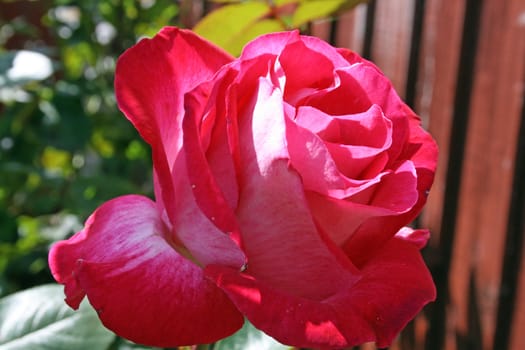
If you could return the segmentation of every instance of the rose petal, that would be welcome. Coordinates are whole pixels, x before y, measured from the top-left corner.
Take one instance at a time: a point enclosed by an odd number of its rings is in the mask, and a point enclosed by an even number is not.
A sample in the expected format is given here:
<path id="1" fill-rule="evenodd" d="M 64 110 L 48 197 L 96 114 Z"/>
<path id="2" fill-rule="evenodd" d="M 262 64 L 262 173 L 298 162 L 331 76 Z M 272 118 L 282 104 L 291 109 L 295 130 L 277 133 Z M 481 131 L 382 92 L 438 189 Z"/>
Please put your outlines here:
<path id="1" fill-rule="evenodd" d="M 217 193 L 206 193 L 205 181 L 192 184 L 187 176 L 177 176 L 175 184 L 178 200 L 173 221 L 171 236 L 182 244 L 192 255 L 198 264 L 202 266 L 214 263 L 239 268 L 245 265 L 246 257 L 241 248 L 242 243 L 236 219 L 231 217 L 231 209 L 227 207 L 219 207 L 217 203 L 222 200 L 220 194 L 216 198 Z M 187 172 L 186 156 L 181 153 L 175 164 L 177 171 Z M 206 215 L 197 202 L 197 197 L 206 202 L 206 208 L 210 210 Z"/>
<path id="2" fill-rule="evenodd" d="M 322 54 L 324 56 L 336 67 L 341 67 L 348 66 L 348 62 L 335 48 L 319 38 L 308 36 L 301 36 L 298 30 L 293 31 L 289 31 L 265 34 L 260 36 L 247 44 L 244 48 L 240 57 L 240 60 L 246 60 L 267 54 L 271 54 L 277 56 L 288 46 L 300 40 L 304 46 L 308 50 L 308 54 L 313 52 Z M 296 57 L 297 59 L 301 59 L 300 57 Z"/>
<path id="3" fill-rule="evenodd" d="M 284 100 L 293 104 L 297 103 L 305 96 L 319 89 L 328 88 L 334 84 L 334 67 L 348 67 L 347 62 L 336 49 L 318 38 L 299 35 L 299 31 L 290 31 L 292 32 L 273 33 L 262 36 L 247 44 L 243 50 L 240 60 L 246 60 L 266 54 L 271 54 L 279 57 L 274 68 L 285 84 L 281 84 L 284 94 Z M 310 74 L 304 74 L 305 67 L 316 67 L 316 71 L 311 71 Z"/>
<path id="4" fill-rule="evenodd" d="M 208 217 L 203 214 L 193 198 L 186 169 L 186 159 L 179 153 L 183 143 L 182 122 L 184 111 L 184 95 L 213 76 L 220 67 L 234 59 L 230 56 L 190 31 L 169 27 L 164 29 L 152 39 L 143 40 L 122 55 L 117 65 L 115 88 L 120 108 L 135 126 L 145 140 L 151 144 L 155 171 L 155 190 L 160 213 L 166 209 L 167 216 L 173 226 L 172 239 L 181 242 L 201 264 L 213 263 L 222 263 L 232 266 L 243 266 L 245 258 L 238 246 L 239 242 L 224 233 L 230 231 L 221 226 L 224 230 L 217 229 Z"/>
<path id="5" fill-rule="evenodd" d="M 374 178 L 383 170 L 388 162 L 389 158 L 384 149 L 365 146 L 351 146 L 334 143 L 326 143 L 326 146 L 341 173 L 342 173 L 347 177 L 360 180 Z"/>
<path id="6" fill-rule="evenodd" d="M 233 333 L 243 324 L 242 316 L 219 289 L 203 277 L 203 270 L 179 254 L 164 238 L 166 228 L 159 217 L 155 203 L 144 197 L 132 195 L 117 198 L 104 204 L 87 220 L 85 228 L 67 241 L 60 242 L 52 247 L 49 258 L 50 267 L 56 280 L 66 285 L 67 302 L 76 309 L 85 294 L 106 327 L 118 334 L 135 342 L 162 347 L 212 342 Z"/>
<path id="7" fill-rule="evenodd" d="M 287 118 L 286 121 L 286 130 L 287 144 L 291 163 L 301 176 L 303 184 L 305 190 L 312 191 L 338 198 L 346 198 L 363 191 L 372 186 L 379 181 L 380 174 L 370 179 L 364 180 L 349 178 L 342 173 L 327 145 L 318 135 Z M 323 127 L 323 118 L 317 118 L 321 121 L 314 128 L 314 132 Z M 353 160 L 350 158 L 346 160 L 351 165 Z M 307 111 L 310 107 L 305 108 Z M 302 123 L 306 123 L 303 119 Z"/>
<path id="8" fill-rule="evenodd" d="M 183 113 L 183 95 L 199 84 L 213 76 L 220 67 L 234 59 L 228 54 L 190 31 L 167 26 L 152 39 L 144 39 L 121 55 L 117 63 L 115 78 L 115 92 L 119 107 L 136 128 L 144 139 L 151 145 L 154 166 L 157 179 L 155 189 L 157 201 L 161 206 L 166 205 L 171 219 L 174 211 L 173 206 L 176 200 L 171 177 L 171 171 L 182 141 L 181 124 Z"/>
<path id="9" fill-rule="evenodd" d="M 320 298 L 332 294 L 341 283 L 347 284 L 354 279 L 351 263 L 340 261 L 325 243 L 312 220 L 308 207 L 300 179 L 294 171 L 288 167 L 288 153 L 286 149 L 285 125 L 281 91 L 273 87 L 269 80 L 262 77 L 259 81 L 259 89 L 251 106 L 240 114 L 239 123 L 242 164 L 244 168 L 241 175 L 242 187 L 237 214 L 242 232 L 245 251 L 249 260 L 247 272 L 269 285 L 292 294 Z"/>
<path id="10" fill-rule="evenodd" d="M 314 192 L 308 191 L 306 194 L 312 214 L 317 223 L 337 246 L 340 246 L 348 240 L 357 230 L 362 223 L 371 218 L 396 215 L 396 213 L 384 208 L 356 203 L 350 200 L 338 199 L 327 196 Z"/>
<path id="11" fill-rule="evenodd" d="M 410 120 L 417 118 L 414 112 L 402 101 L 389 80 L 375 65 L 368 61 L 363 60 L 363 62 L 342 70 L 340 74 L 344 76 L 349 75 L 360 85 L 359 92 L 365 94 L 370 102 L 379 105 L 385 116 L 392 121 L 393 125 L 392 144 L 389 150 L 389 157 L 392 163 L 398 158 L 409 136 L 409 128 L 408 124 Z M 341 94 L 345 88 L 341 88 Z M 387 166 L 392 166 L 391 162 Z"/>
<path id="12" fill-rule="evenodd" d="M 362 113 L 340 116 L 330 116 L 315 108 L 308 106 L 303 106 L 298 109 L 295 121 L 304 128 L 316 133 L 323 140 L 339 171 L 347 177 L 353 179 L 363 179 L 376 177 L 384 168 L 389 159 L 387 152 L 391 145 L 392 139 L 392 122 L 384 116 L 379 106 L 373 104 L 370 109 Z"/>
<path id="13" fill-rule="evenodd" d="M 408 121 L 417 118 L 412 110 L 402 101 L 393 88 L 389 80 L 380 72 L 378 68 L 368 61 L 363 61 L 344 68 L 337 69 L 336 74 L 340 81 L 334 87 L 318 91 L 305 98 L 300 104 L 310 105 L 332 115 L 341 115 L 364 112 L 374 104 L 380 106 L 385 116 L 393 122 L 392 144 L 388 152 L 391 163 L 386 166 L 391 166 L 398 158 L 407 140 L 409 133 Z"/>
<path id="14" fill-rule="evenodd" d="M 302 100 L 297 102 L 298 105 L 312 106 L 330 115 L 344 115 L 362 113 L 368 110 L 375 102 L 370 99 L 365 90 L 361 87 L 361 82 L 352 75 L 352 71 L 355 70 L 356 65 L 344 68 L 337 68 L 335 71 L 335 84 L 328 88 L 316 91 L 308 96 L 305 96 Z"/>
<path id="15" fill-rule="evenodd" d="M 337 293 L 328 298 L 320 300 L 298 297 L 274 288 L 252 276 L 219 266 L 208 266 L 204 272 L 224 290 L 235 304 L 255 326 L 283 343 L 303 348 L 345 348 L 371 341 L 376 341 L 379 348 L 388 347 L 395 337 L 422 308 L 427 303 L 435 299 L 435 288 L 430 274 L 424 263 L 418 250 L 413 244 L 394 237 L 361 270 L 360 279 L 353 284 L 339 286 Z"/>
<path id="16" fill-rule="evenodd" d="M 286 82 L 284 89 L 284 100 L 293 104 L 304 95 L 303 91 L 308 91 L 326 88 L 332 85 L 334 76 L 334 64 L 320 51 L 308 48 L 302 40 L 297 40 L 286 45 L 278 58 L 279 63 L 283 70 Z M 316 70 L 308 74 L 304 74 L 305 67 L 316 67 Z"/>
<path id="17" fill-rule="evenodd" d="M 360 257 L 369 257 L 397 232 L 399 228 L 394 225 L 387 225 L 372 231 L 363 231 L 361 226 L 370 222 L 389 220 L 397 224 L 401 223 L 395 217 L 401 216 L 411 210 L 418 200 L 417 181 L 413 165 L 408 161 L 394 172 L 381 173 L 368 188 L 351 196 L 339 199 L 328 195 L 323 195 L 313 192 L 307 192 L 308 201 L 313 215 L 317 223 L 327 234 L 337 246 L 346 245 L 350 251 L 349 255 L 353 261 L 361 262 L 361 258 L 357 258 L 352 252 L 358 252 Z"/>
<path id="18" fill-rule="evenodd" d="M 351 65 L 358 63 L 361 63 L 367 60 L 360 56 L 355 52 L 349 49 L 345 48 L 336 48 L 337 52 Z"/>
<path id="19" fill-rule="evenodd" d="M 224 195 L 223 189 L 218 186 L 206 158 L 199 139 L 199 132 L 197 126 L 197 120 L 201 118 L 202 110 L 202 102 L 195 98 L 195 94 L 187 94 L 186 99 L 186 115 L 183 122 L 184 138 L 184 153 L 180 157 L 186 159 L 186 164 L 181 163 L 177 167 L 178 171 L 188 172 L 188 179 L 184 177 L 176 177 L 178 181 L 176 187 L 179 193 L 187 194 L 190 185 L 192 193 L 196 203 L 186 203 L 180 207 L 178 211 L 184 211 L 188 207 L 196 204 L 216 227 L 227 234 L 238 246 L 242 245 L 239 226 L 234 212 L 234 208 L 230 206 Z M 202 228 L 194 230 L 186 224 L 195 225 L 196 221 L 189 217 L 176 214 L 177 222 L 176 227 L 180 227 L 179 236 L 191 229 L 193 233 L 182 239 L 188 247 L 192 246 L 191 251 L 196 254 L 206 252 L 216 259 L 221 259 L 226 254 L 238 253 L 243 259 L 237 261 L 237 268 L 243 266 L 246 262 L 244 255 L 237 247 L 227 247 L 227 241 L 223 237 L 209 234 L 214 231 L 213 228 Z M 237 193 L 237 183 L 229 184 L 235 188 L 228 189 L 228 193 Z M 236 178 L 232 163 L 231 163 L 230 175 L 234 182 Z M 205 265 L 214 262 L 207 256 L 203 256 Z M 231 160 L 231 155 L 227 155 L 225 161 Z M 199 214 L 199 210 L 194 210 L 195 214 Z M 224 241 L 222 246 L 218 240 Z M 204 234 L 199 232 L 209 232 Z"/>
<path id="20" fill-rule="evenodd" d="M 298 108 L 295 120 L 301 126 L 317 134 L 325 141 L 335 143 L 340 143 L 345 145 L 366 146 L 377 148 L 387 148 L 391 145 L 392 122 L 385 117 L 381 109 L 378 105 L 373 105 L 366 111 L 361 113 L 333 116 L 310 106 L 302 106 Z"/>
<path id="21" fill-rule="evenodd" d="M 198 100 L 193 99 L 193 92 L 186 96 L 187 104 L 186 111 L 190 119 L 193 117 L 199 129 L 196 138 L 200 138 L 200 143 L 210 170 L 212 177 L 223 194 L 225 200 L 230 208 L 236 208 L 238 201 L 238 186 L 236 174 L 236 164 L 234 158 L 236 145 L 229 141 L 228 130 L 233 127 L 234 118 L 230 118 L 227 116 L 237 113 L 231 111 L 228 97 L 233 89 L 232 82 L 236 75 L 237 71 L 229 69 L 215 77 L 215 83 L 209 93 L 209 97 L 206 104 Z M 189 103 L 192 98 L 193 104 Z M 190 140 L 191 143 L 196 140 Z"/>
<path id="22" fill-rule="evenodd" d="M 430 237 L 430 232 L 425 229 L 420 229 L 416 230 L 409 227 L 404 227 L 398 231 L 394 237 L 404 240 L 413 244 L 419 249 L 421 249 L 425 247 Z"/>

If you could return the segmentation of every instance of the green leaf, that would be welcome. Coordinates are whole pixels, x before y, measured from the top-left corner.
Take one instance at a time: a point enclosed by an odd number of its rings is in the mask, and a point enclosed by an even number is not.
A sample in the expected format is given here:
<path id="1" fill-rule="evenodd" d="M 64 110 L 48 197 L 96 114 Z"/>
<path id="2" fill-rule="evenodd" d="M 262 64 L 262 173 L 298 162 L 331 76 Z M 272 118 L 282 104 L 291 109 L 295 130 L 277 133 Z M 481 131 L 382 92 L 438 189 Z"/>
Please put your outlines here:
<path id="1" fill-rule="evenodd" d="M 211 2 L 216 3 L 238 3 L 244 0 L 211 0 Z"/>
<path id="2" fill-rule="evenodd" d="M 248 349 L 267 350 L 286 350 L 293 349 L 292 347 L 284 345 L 257 329 L 246 320 L 243 327 L 237 332 L 231 336 L 217 342 L 213 349 L 216 350 L 244 350 Z"/>
<path id="3" fill-rule="evenodd" d="M 95 312 L 85 300 L 77 311 L 70 309 L 63 300 L 63 286 L 51 284 L 40 286 L 16 293 L 0 299 L 0 350 L 68 350 L 72 349 L 79 350 L 106 349 L 113 342 L 115 335 L 103 327 Z"/>
<path id="4" fill-rule="evenodd" d="M 246 2 L 236 4 L 226 5 L 212 12 L 199 21 L 193 29 L 193 31 L 219 46 L 225 48 L 232 46 L 237 37 L 258 20 L 269 14 L 271 9 L 268 4 L 261 2 Z"/>
<path id="5" fill-rule="evenodd" d="M 241 52 L 243 47 L 250 41 L 263 34 L 285 30 L 284 25 L 280 21 L 272 19 L 266 19 L 254 23 L 247 28 L 232 39 L 224 48 L 225 50 L 229 52 L 235 56 L 238 56 Z"/>
<path id="6" fill-rule="evenodd" d="M 349 9 L 363 2 L 367 2 L 364 0 L 303 0 L 295 12 L 292 19 L 292 26 L 296 28 L 314 20 L 331 16 L 336 14 L 341 11 Z"/>

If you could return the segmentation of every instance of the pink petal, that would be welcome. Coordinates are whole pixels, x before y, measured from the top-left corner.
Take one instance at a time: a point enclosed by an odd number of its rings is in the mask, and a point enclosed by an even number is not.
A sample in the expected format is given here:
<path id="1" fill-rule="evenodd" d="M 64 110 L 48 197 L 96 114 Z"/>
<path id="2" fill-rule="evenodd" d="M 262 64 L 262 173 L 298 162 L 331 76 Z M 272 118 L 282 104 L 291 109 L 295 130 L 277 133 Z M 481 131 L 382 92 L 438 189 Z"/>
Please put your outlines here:
<path id="1" fill-rule="evenodd" d="M 213 263 L 242 268 L 246 263 L 246 257 L 241 249 L 242 243 L 239 226 L 233 210 L 237 206 L 238 196 L 238 185 L 236 179 L 235 166 L 226 135 L 223 117 L 217 115 L 224 111 L 225 106 L 220 103 L 208 103 L 208 95 L 212 95 L 211 102 L 225 84 L 219 83 L 214 87 L 210 84 L 205 84 L 186 95 L 185 107 L 186 113 L 183 123 L 183 131 L 184 147 L 175 162 L 174 182 L 179 200 L 173 217 L 175 234 L 202 265 Z M 218 146 L 205 155 L 203 147 Z M 222 138 L 221 142 L 216 141 L 218 132 Z M 227 76 L 223 77 L 228 83 L 231 79 Z M 198 121 L 201 127 L 198 131 Z"/>
<path id="2" fill-rule="evenodd" d="M 318 109 L 308 106 L 302 106 L 298 108 L 295 120 L 298 124 L 316 133 L 325 141 L 347 145 L 364 146 L 379 148 L 385 148 L 390 146 L 390 141 L 392 130 L 392 124 L 390 120 L 386 118 L 381 109 L 378 105 L 372 105 L 367 111 L 360 113 L 335 116 L 329 115 Z"/>
<path id="3" fill-rule="evenodd" d="M 405 161 L 394 171 L 384 176 L 379 183 L 375 186 L 374 193 L 368 204 L 371 205 L 387 209 L 397 213 L 404 213 L 409 211 L 416 203 L 418 199 L 417 182 L 417 175 L 413 163 L 410 161 Z"/>
<path id="4" fill-rule="evenodd" d="M 199 129 L 196 137 L 200 139 L 200 143 L 208 165 L 212 177 L 217 184 L 224 196 L 225 200 L 230 208 L 234 208 L 238 205 L 239 190 L 236 175 L 236 165 L 235 156 L 237 147 L 235 142 L 231 142 L 229 135 L 234 127 L 235 118 L 229 118 L 228 115 L 235 115 L 237 111 L 232 111 L 230 107 L 229 100 L 230 92 L 235 89 L 231 82 L 235 76 L 236 71 L 229 69 L 223 78 L 215 77 L 215 83 L 205 106 L 201 102 L 193 100 L 194 103 L 189 103 L 192 99 L 193 93 L 186 95 L 187 105 L 186 110 L 189 119 L 194 118 Z M 194 142 L 194 140 L 188 140 L 188 142 Z"/>
<path id="5" fill-rule="evenodd" d="M 324 142 L 320 137 L 289 119 L 286 119 L 286 132 L 289 154 L 291 163 L 301 176 L 305 190 L 315 191 L 321 193 L 327 193 L 332 190 L 339 190 L 344 191 L 351 187 L 358 187 L 361 183 L 353 183 L 347 180 L 339 170 Z"/>
<path id="6" fill-rule="evenodd" d="M 334 295 L 322 300 L 300 297 L 272 287 L 263 281 L 244 273 L 218 266 L 208 266 L 205 273 L 224 290 L 235 304 L 255 326 L 284 344 L 308 348 L 345 348 L 371 341 L 377 342 L 378 347 L 387 347 L 406 324 L 430 301 L 435 300 L 435 289 L 431 276 L 424 263 L 417 248 L 411 243 L 395 238 L 387 243 L 360 271 L 360 279 L 346 285 L 342 284 Z M 310 283 L 323 283 L 312 277 Z"/>
<path id="7" fill-rule="evenodd" d="M 208 200 L 202 201 L 203 197 L 209 197 L 209 192 L 222 197 L 220 207 L 225 205 L 231 209 L 238 207 L 239 187 L 237 180 L 238 158 L 238 133 L 236 123 L 236 105 L 231 100 L 236 88 L 235 81 L 238 73 L 233 64 L 225 67 L 218 73 L 212 83 L 203 91 L 202 85 L 197 89 L 187 94 L 185 98 L 185 105 L 186 115 L 183 122 L 185 146 L 184 150 L 187 156 L 188 168 L 188 174 L 194 184 L 201 182 L 204 186 L 195 187 L 194 193 L 201 191 L 203 196 L 197 196 L 196 200 L 204 211 L 210 213 L 210 208 L 206 209 Z M 207 95 L 203 99 L 200 95 Z M 210 218 L 213 214 L 208 214 Z"/>
<path id="8" fill-rule="evenodd" d="M 337 143 L 326 143 L 326 146 L 332 157 L 337 165 L 338 169 L 347 177 L 354 179 L 367 179 L 374 178 L 382 172 L 388 162 L 389 158 L 384 149 L 366 146 L 357 146 L 345 145 Z"/>
<path id="9" fill-rule="evenodd" d="M 355 64 L 356 63 L 362 63 L 363 61 L 367 61 L 358 54 L 357 53 L 346 48 L 336 48 L 337 52 L 351 65 Z"/>
<path id="10" fill-rule="evenodd" d="M 273 33 L 259 37 L 245 46 L 240 60 L 247 60 L 258 56 L 269 55 L 277 56 L 276 69 L 282 71 L 280 75 L 285 83 L 281 86 L 284 92 L 284 100 L 294 104 L 304 96 L 318 89 L 328 88 L 334 84 L 334 67 L 344 67 L 350 64 L 340 55 L 336 49 L 318 38 L 299 35 L 298 31 Z M 311 74 L 304 74 L 304 70 L 308 67 L 317 67 Z"/>
<path id="11" fill-rule="evenodd" d="M 157 200 L 168 207 L 168 215 L 171 216 L 174 210 L 172 206 L 176 200 L 171 178 L 171 171 L 182 141 L 181 123 L 184 112 L 183 105 L 183 95 L 199 84 L 211 78 L 220 67 L 234 59 L 227 53 L 189 31 L 167 26 L 152 39 L 144 39 L 124 53 L 117 62 L 115 81 L 116 97 L 120 108 L 137 129 L 141 135 L 152 147 L 152 152 L 157 181 L 155 188 Z"/>
<path id="12" fill-rule="evenodd" d="M 242 232 L 245 251 L 249 260 L 247 272 L 269 285 L 292 294 L 320 298 L 331 294 L 342 284 L 347 284 L 354 279 L 352 264 L 346 259 L 338 259 L 320 234 L 311 217 L 300 178 L 294 170 L 289 168 L 285 125 L 281 90 L 273 88 L 269 80 L 262 77 L 259 81 L 259 88 L 252 105 L 240 114 L 239 121 L 241 156 L 244 167 L 241 175 L 242 187 L 237 214 Z M 311 283 L 312 279 L 320 283 Z"/>
<path id="13" fill-rule="evenodd" d="M 351 200 L 338 199 L 328 196 L 320 195 L 319 193 L 308 191 L 306 195 L 312 214 L 320 228 L 322 228 L 334 243 L 339 246 L 346 242 L 358 229 L 360 225 L 368 219 L 395 215 L 396 213 L 390 210 L 384 208 L 352 202 Z"/>
<path id="14" fill-rule="evenodd" d="M 310 105 L 332 115 L 341 115 L 365 112 L 374 104 L 378 105 L 386 117 L 392 121 L 392 144 L 388 151 L 390 162 L 387 166 L 392 166 L 400 154 L 408 138 L 409 129 L 408 124 L 410 119 L 415 118 L 415 114 L 398 96 L 389 80 L 370 62 L 364 61 L 336 70 L 337 79 L 338 83 L 334 87 L 318 91 L 303 99 L 300 104 Z"/>
<path id="15" fill-rule="evenodd" d="M 365 190 L 348 197 L 340 199 L 311 192 L 307 192 L 307 197 L 313 216 L 318 224 L 327 234 L 337 246 L 345 245 L 353 262 L 362 262 L 361 258 L 357 258 L 352 252 L 357 252 L 360 257 L 369 257 L 397 232 L 400 223 L 395 217 L 404 217 L 405 213 L 410 212 L 418 200 L 417 179 L 413 165 L 408 161 L 400 166 L 395 172 L 386 172 L 377 177 Z M 383 225 L 369 231 L 362 230 L 361 226 L 378 221 Z"/>
<path id="16" fill-rule="evenodd" d="M 171 239 L 182 243 L 200 264 L 217 263 L 240 267 L 244 264 L 245 258 L 234 237 L 224 233 L 233 231 L 222 222 L 219 228 L 195 203 L 187 173 L 186 160 L 180 151 L 183 141 L 182 122 L 184 114 L 184 95 L 209 79 L 224 65 L 234 59 L 216 47 L 189 31 L 172 28 L 165 28 L 152 39 L 143 40 L 122 55 L 117 65 L 115 88 L 119 106 L 141 134 L 144 139 L 151 144 L 155 171 L 155 192 L 160 212 L 166 210 L 166 214 L 172 226 Z"/>
<path id="17" fill-rule="evenodd" d="M 261 55 L 270 54 L 277 56 L 289 45 L 293 44 L 299 41 L 302 41 L 302 50 L 308 50 L 308 54 L 314 52 L 319 53 L 326 57 L 335 66 L 348 66 L 346 59 L 333 47 L 324 41 L 318 38 L 309 36 L 301 36 L 298 31 L 284 31 L 286 32 L 271 33 L 260 36 L 246 45 L 244 48 L 240 58 L 242 60 L 247 60 Z M 296 52 L 296 48 L 289 53 Z M 296 59 L 301 60 L 301 57 L 295 57 Z M 305 68 L 300 66 L 296 68 Z M 288 58 L 293 60 L 293 57 Z"/>
<path id="18" fill-rule="evenodd" d="M 299 31 L 285 31 L 283 32 L 271 33 L 262 35 L 245 45 L 242 51 L 240 58 L 241 61 L 245 61 L 269 54 L 273 56 L 278 56 L 288 43 L 299 40 Z"/>
<path id="19" fill-rule="evenodd" d="M 409 227 L 403 227 L 397 232 L 395 237 L 404 240 L 413 244 L 419 249 L 421 249 L 425 247 L 430 237 L 430 232 L 425 229 L 421 229 L 415 230 Z"/>
<path id="20" fill-rule="evenodd" d="M 344 115 L 362 113 L 366 111 L 375 103 L 361 86 L 361 82 L 353 76 L 352 72 L 356 69 L 356 65 L 343 68 L 336 68 L 334 75 L 335 84 L 328 88 L 319 90 L 303 98 L 298 104 L 314 107 L 330 115 Z"/>
<path id="21" fill-rule="evenodd" d="M 411 161 L 405 161 L 395 172 L 385 175 L 372 191 L 369 198 L 363 197 L 359 200 L 368 200 L 365 204 L 391 211 L 392 215 L 378 216 L 372 216 L 364 222 L 358 228 L 343 245 L 344 250 L 354 263 L 358 266 L 360 266 L 374 255 L 376 251 L 395 235 L 395 233 L 408 223 L 412 221 L 419 212 L 421 208 L 421 200 L 417 172 Z"/>
<path id="22" fill-rule="evenodd" d="M 302 91 L 306 90 L 327 88 L 332 85 L 334 76 L 333 77 L 334 64 L 320 51 L 312 50 L 307 47 L 303 41 L 299 40 L 287 44 L 280 54 L 278 60 L 283 70 L 286 81 L 284 89 L 284 100 L 292 103 L 298 99 L 298 97 L 303 95 Z M 316 69 L 309 74 L 304 74 L 305 67 L 316 67 Z"/>
<path id="23" fill-rule="evenodd" d="M 315 108 L 308 106 L 303 106 L 298 109 L 295 121 L 305 128 L 314 132 L 322 138 L 339 171 L 347 177 L 354 179 L 372 178 L 376 176 L 383 170 L 389 159 L 387 152 L 391 145 L 392 139 L 392 122 L 384 116 L 379 106 L 373 104 L 367 112 L 341 116 L 330 116 Z"/>
<path id="24" fill-rule="evenodd" d="M 293 167 L 300 174 L 303 184 L 305 190 L 319 193 L 329 195 L 336 198 L 345 198 L 356 194 L 369 188 L 379 181 L 381 175 L 378 174 L 370 179 L 362 180 L 358 180 L 349 178 L 341 171 L 340 166 L 334 159 L 334 155 L 337 157 L 341 155 L 336 152 L 331 154 L 328 144 L 310 130 L 299 125 L 290 119 L 286 119 L 286 134 L 290 160 Z M 314 131 L 321 132 L 323 127 L 329 127 L 321 120 L 325 119 L 318 116 L 319 122 L 314 125 L 315 121 L 307 124 Z M 351 167 L 353 163 L 353 158 L 343 159 Z M 305 118 L 301 117 L 300 123 L 305 125 Z M 306 112 L 312 109 L 309 107 L 304 107 Z M 312 114 L 309 120 L 315 118 Z M 368 164 L 373 166 L 373 162 Z M 316 109 L 316 112 L 322 113 Z"/>
<path id="25" fill-rule="evenodd" d="M 84 295 L 88 297 L 105 326 L 122 336 L 139 343 L 162 347 L 212 342 L 233 333 L 243 324 L 242 317 L 221 290 L 203 277 L 203 270 L 177 252 L 178 247 L 166 240 L 166 227 L 159 217 L 155 204 L 145 197 L 130 195 L 117 198 L 105 203 L 90 216 L 84 229 L 68 240 L 60 242 L 53 246 L 49 256 L 50 267 L 56 280 L 65 285 L 66 300 L 71 307 L 77 308 Z"/>
<path id="26" fill-rule="evenodd" d="M 187 176 L 177 176 L 175 185 L 178 199 L 170 234 L 171 239 L 181 243 L 191 254 L 199 265 L 203 266 L 214 263 L 239 268 L 245 265 L 246 257 L 241 248 L 242 243 L 236 219 L 231 217 L 231 209 L 227 207 L 219 207 L 220 197 L 214 197 L 217 193 L 210 193 L 206 195 L 205 181 L 192 184 Z M 175 164 L 177 171 L 187 172 L 186 157 L 182 152 Z M 204 212 L 197 202 L 196 198 L 200 198 L 206 202 L 208 212 Z"/>

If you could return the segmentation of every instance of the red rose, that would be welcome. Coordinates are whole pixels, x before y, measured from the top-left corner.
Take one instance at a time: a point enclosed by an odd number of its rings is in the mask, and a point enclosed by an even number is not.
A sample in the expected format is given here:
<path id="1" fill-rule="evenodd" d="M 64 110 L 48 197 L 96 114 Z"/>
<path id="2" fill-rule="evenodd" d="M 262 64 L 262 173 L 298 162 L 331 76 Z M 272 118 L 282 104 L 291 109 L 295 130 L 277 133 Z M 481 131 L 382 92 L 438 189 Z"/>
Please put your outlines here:
<path id="1" fill-rule="evenodd" d="M 143 40 L 123 54 L 117 65 L 115 88 L 120 108 L 152 148 L 156 201 L 137 195 L 119 197 L 100 206 L 87 221 L 84 229 L 68 240 L 55 245 L 50 254 L 50 266 L 57 281 L 65 284 L 66 302 L 75 309 L 86 294 L 106 326 L 125 338 L 155 346 L 171 346 L 213 342 L 238 330 L 245 316 L 258 328 L 283 343 L 300 347 L 341 348 L 375 340 L 380 348 L 389 345 L 395 335 L 436 295 L 432 279 L 418 251 L 428 239 L 428 232 L 404 228 L 421 210 L 431 185 L 438 151 L 433 140 L 421 127 L 418 117 L 402 102 L 385 76 L 371 63 L 344 49 L 336 49 L 318 39 L 288 32 L 265 35 L 248 44 L 237 60 L 190 32 L 167 27 L 151 40 Z"/>

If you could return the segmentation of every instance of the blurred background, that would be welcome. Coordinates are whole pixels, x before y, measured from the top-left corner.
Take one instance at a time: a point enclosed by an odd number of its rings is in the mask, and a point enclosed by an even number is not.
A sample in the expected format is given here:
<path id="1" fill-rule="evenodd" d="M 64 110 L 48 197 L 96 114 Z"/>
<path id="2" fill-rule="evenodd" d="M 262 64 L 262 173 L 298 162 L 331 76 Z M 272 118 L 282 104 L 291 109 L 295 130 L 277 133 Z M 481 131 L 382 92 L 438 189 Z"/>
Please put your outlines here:
<path id="1" fill-rule="evenodd" d="M 438 286 L 438 300 L 426 308 L 405 330 L 391 349 L 525 349 L 525 268 L 524 242 L 525 224 L 525 0 L 457 0 L 451 3 L 437 0 L 380 0 L 364 1 L 326 0 L 237 1 L 113 0 L 79 1 L 57 0 L 0 0 L 0 297 L 53 281 L 46 262 L 49 245 L 78 231 L 89 214 L 104 201 L 129 192 L 152 196 L 150 149 L 117 109 L 113 92 L 113 77 L 116 58 L 143 36 L 152 36 L 164 25 L 174 25 L 191 28 L 236 55 L 244 43 L 259 33 L 297 28 L 340 47 L 350 48 L 376 63 L 393 82 L 399 94 L 417 112 L 440 146 L 439 167 L 428 204 L 416 225 L 431 228 L 432 240 L 423 253 Z M 122 339 L 112 342 L 112 349 L 124 349 Z M 375 349 L 369 344 L 362 349 Z"/>

